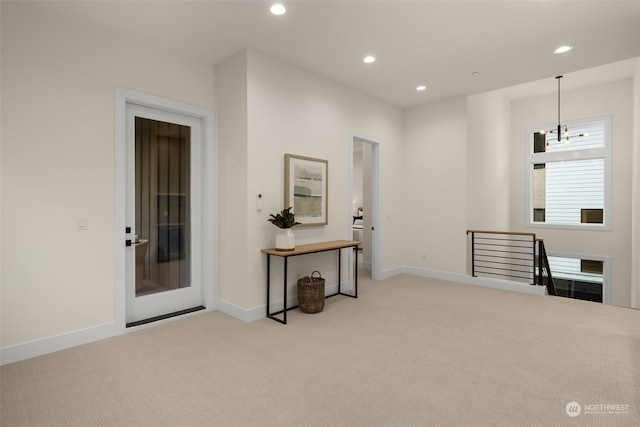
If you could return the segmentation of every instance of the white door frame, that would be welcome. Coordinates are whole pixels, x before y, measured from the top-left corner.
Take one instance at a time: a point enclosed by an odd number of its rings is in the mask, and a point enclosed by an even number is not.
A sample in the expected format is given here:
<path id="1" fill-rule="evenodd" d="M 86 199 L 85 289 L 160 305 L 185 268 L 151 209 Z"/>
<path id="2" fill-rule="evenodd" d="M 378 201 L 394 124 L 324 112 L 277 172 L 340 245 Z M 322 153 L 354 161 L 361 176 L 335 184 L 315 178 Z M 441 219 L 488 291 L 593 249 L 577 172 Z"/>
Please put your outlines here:
<path id="1" fill-rule="evenodd" d="M 371 193 L 372 221 L 371 246 L 372 265 L 371 276 L 373 280 L 379 280 L 380 276 L 379 244 L 381 231 L 380 227 L 379 184 L 379 151 L 380 143 L 371 138 L 357 134 L 351 134 L 348 145 L 348 165 L 349 169 L 348 176 L 349 181 L 348 190 L 348 201 L 347 199 L 348 212 L 352 212 L 353 208 L 353 158 L 354 140 L 357 139 L 371 146 Z M 352 225 L 350 220 L 348 235 L 352 237 Z"/>
<path id="2" fill-rule="evenodd" d="M 126 135 L 126 104 L 131 103 L 200 119 L 202 123 L 202 212 L 202 280 L 203 302 L 207 311 L 217 309 L 217 301 L 215 297 L 214 276 L 214 183 L 214 115 L 213 111 L 122 88 L 116 86 L 115 93 L 115 137 L 114 160 L 114 321 L 122 333 L 126 328 L 126 268 L 125 241 L 127 184 L 126 179 L 126 152 L 127 146 Z"/>

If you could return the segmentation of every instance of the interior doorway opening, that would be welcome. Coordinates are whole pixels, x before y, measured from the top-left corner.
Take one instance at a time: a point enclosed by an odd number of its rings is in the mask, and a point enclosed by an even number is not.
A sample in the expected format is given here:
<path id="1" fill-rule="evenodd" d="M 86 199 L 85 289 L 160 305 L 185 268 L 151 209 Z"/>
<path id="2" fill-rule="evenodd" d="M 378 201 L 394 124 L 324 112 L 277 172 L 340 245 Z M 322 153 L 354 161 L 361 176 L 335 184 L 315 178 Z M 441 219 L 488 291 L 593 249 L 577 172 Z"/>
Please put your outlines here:
<path id="1" fill-rule="evenodd" d="M 350 145 L 351 164 L 349 200 L 349 209 L 351 213 L 351 232 L 352 239 L 362 241 L 362 243 L 358 248 L 358 255 L 361 259 L 361 270 L 370 271 L 372 279 L 377 280 L 379 276 L 379 235 L 380 231 L 378 220 L 379 216 L 378 195 L 378 169 L 379 143 L 359 136 L 353 136 Z"/>

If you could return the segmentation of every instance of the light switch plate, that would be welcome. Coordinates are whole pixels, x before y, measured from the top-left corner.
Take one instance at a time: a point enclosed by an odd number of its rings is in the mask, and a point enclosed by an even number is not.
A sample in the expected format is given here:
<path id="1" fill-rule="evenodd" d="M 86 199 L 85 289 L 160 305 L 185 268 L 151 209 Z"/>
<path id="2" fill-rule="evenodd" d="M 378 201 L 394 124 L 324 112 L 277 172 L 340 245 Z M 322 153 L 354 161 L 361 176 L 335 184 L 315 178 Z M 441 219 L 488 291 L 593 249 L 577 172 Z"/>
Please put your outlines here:
<path id="1" fill-rule="evenodd" d="M 258 193 L 256 197 L 256 209 L 257 211 L 261 211 L 263 207 L 263 198 L 262 193 Z"/>

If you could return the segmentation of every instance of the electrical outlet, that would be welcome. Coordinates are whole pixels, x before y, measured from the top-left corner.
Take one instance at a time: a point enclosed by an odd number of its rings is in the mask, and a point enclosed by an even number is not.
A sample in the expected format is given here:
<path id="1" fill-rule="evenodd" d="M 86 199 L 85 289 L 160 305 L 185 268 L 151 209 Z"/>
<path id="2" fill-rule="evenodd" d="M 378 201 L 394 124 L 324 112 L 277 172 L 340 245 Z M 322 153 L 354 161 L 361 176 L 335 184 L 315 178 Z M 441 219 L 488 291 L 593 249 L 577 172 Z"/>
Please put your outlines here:
<path id="1" fill-rule="evenodd" d="M 426 253 L 423 253 L 422 256 L 422 260 L 425 261 L 426 261 L 427 257 Z"/>
<path id="2" fill-rule="evenodd" d="M 88 226 L 88 223 L 87 218 L 83 218 L 85 217 L 81 218 L 77 218 L 76 221 L 76 229 L 79 231 L 83 231 L 87 230 Z"/>

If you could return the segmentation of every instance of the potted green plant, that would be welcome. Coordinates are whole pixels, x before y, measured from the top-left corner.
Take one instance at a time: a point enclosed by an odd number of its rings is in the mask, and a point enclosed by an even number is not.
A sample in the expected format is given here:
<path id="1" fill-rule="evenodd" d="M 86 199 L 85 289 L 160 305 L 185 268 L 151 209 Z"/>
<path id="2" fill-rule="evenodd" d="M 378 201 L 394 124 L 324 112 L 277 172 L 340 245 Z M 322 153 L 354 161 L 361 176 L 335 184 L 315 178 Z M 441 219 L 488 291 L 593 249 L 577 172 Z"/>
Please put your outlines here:
<path id="1" fill-rule="evenodd" d="M 277 235 L 276 233 L 275 246 L 276 250 L 295 250 L 295 236 L 291 228 L 301 223 L 295 221 L 295 216 L 293 212 L 291 212 L 292 207 L 284 208 L 280 213 L 274 214 L 270 214 L 270 218 L 267 220 L 279 228 Z"/>

